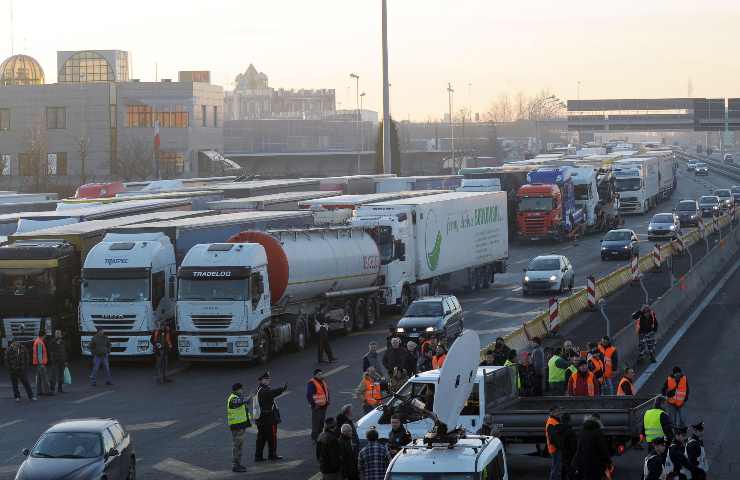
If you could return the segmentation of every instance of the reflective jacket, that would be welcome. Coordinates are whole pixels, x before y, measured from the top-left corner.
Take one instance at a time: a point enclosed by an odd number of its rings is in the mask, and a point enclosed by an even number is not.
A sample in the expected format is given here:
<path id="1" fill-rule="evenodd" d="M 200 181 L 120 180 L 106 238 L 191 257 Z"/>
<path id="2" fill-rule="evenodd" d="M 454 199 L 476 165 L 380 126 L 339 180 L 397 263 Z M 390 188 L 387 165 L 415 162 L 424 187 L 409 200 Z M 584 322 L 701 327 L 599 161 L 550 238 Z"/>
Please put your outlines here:
<path id="1" fill-rule="evenodd" d="M 48 359 L 46 345 L 44 341 L 41 337 L 37 337 L 34 341 L 33 344 L 32 361 L 33 365 L 47 365 Z M 39 359 L 39 347 L 41 347 L 41 356 Z"/>

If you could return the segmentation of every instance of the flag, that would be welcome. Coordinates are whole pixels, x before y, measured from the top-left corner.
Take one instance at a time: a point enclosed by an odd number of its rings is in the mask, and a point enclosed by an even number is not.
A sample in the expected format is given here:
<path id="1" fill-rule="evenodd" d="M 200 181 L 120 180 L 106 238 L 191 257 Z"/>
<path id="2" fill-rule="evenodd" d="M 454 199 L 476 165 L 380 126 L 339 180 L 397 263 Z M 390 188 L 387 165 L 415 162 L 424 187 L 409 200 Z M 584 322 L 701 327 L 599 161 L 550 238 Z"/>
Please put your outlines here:
<path id="1" fill-rule="evenodd" d="M 160 146 L 160 137 L 159 126 L 159 122 L 157 119 L 154 124 L 154 148 L 158 150 Z"/>

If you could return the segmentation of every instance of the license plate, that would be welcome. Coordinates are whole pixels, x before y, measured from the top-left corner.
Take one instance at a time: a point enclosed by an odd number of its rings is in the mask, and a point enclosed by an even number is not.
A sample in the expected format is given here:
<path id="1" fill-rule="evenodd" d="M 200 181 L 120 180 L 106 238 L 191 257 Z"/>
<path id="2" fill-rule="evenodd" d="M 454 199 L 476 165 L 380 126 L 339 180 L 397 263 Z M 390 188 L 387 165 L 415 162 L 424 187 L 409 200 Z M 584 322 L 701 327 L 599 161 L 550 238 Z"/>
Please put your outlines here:
<path id="1" fill-rule="evenodd" d="M 419 337 L 420 335 L 420 333 L 411 333 L 410 332 L 409 337 Z"/>
<path id="2" fill-rule="evenodd" d="M 110 344 L 114 347 L 126 347 L 127 344 L 123 342 L 113 342 Z"/>
<path id="3" fill-rule="evenodd" d="M 222 345 L 218 342 L 202 342 L 201 345 L 203 347 L 211 348 L 220 346 Z"/>

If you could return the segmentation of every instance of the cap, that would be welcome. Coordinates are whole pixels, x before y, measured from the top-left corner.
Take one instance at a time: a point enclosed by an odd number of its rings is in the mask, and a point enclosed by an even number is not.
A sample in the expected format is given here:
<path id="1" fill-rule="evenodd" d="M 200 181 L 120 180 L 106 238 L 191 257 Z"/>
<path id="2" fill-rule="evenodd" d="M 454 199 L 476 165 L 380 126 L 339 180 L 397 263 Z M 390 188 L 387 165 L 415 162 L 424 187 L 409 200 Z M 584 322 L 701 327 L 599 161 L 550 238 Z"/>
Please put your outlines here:
<path id="1" fill-rule="evenodd" d="M 690 426 L 695 430 L 698 431 L 703 431 L 704 429 L 704 423 L 703 421 L 696 424 Z"/>
<path id="2" fill-rule="evenodd" d="M 236 391 L 243 388 L 242 384 L 237 382 L 238 383 L 234 383 L 231 388 L 232 388 L 232 391 Z"/>
<path id="3" fill-rule="evenodd" d="M 323 370 L 319 368 L 316 368 L 313 372 L 313 374 L 314 376 L 320 373 L 323 373 Z"/>
<path id="4" fill-rule="evenodd" d="M 267 378 L 271 378 L 269 371 L 265 371 L 263 374 L 258 377 L 258 380 L 262 380 Z"/>
<path id="5" fill-rule="evenodd" d="M 667 442 L 666 441 L 665 437 L 658 437 L 654 439 L 653 438 L 652 443 L 654 445 L 666 445 Z"/>
<path id="6" fill-rule="evenodd" d="M 676 426 L 678 427 L 674 427 L 674 434 L 686 434 L 688 430 L 687 427 L 683 426 Z"/>

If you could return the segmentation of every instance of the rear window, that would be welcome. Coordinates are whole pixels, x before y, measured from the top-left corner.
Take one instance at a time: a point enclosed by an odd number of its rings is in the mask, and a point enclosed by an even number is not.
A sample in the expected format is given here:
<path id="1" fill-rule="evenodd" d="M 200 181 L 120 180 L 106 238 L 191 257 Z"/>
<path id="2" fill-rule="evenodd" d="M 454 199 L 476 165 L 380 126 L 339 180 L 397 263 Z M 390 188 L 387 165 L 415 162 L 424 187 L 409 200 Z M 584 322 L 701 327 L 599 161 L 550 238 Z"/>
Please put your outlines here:
<path id="1" fill-rule="evenodd" d="M 732 193 L 735 194 L 740 194 L 740 187 L 732 187 L 731 190 Z"/>
<path id="2" fill-rule="evenodd" d="M 714 192 L 716 196 L 723 197 L 727 197 L 731 196 L 731 192 L 728 190 L 718 190 Z"/>
<path id="3" fill-rule="evenodd" d="M 696 204 L 693 202 L 681 202 L 680 204 L 679 202 L 677 209 L 680 211 L 692 211 L 696 209 Z"/>
<path id="4" fill-rule="evenodd" d="M 668 214 L 659 214 L 661 215 L 656 215 L 654 216 L 652 221 L 655 223 L 672 223 L 674 220 L 672 215 Z"/>
<path id="5" fill-rule="evenodd" d="M 709 204 L 718 203 L 719 199 L 715 196 L 704 196 L 700 198 L 700 203 L 705 204 Z"/>

